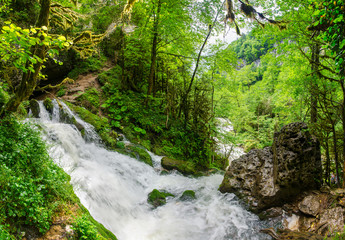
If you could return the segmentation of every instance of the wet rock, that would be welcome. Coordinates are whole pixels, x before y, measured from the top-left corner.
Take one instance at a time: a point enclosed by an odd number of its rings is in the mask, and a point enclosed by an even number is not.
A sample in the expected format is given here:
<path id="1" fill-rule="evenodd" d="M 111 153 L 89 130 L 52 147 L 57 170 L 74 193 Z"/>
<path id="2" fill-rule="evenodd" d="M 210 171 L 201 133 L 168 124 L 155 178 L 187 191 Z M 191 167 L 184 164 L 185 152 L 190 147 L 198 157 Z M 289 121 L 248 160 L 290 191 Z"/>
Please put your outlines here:
<path id="1" fill-rule="evenodd" d="M 39 118 L 40 109 L 38 101 L 34 99 L 31 99 L 30 102 L 30 107 L 33 117 L 38 118 Z"/>
<path id="2" fill-rule="evenodd" d="M 233 161 L 228 169 L 220 186 L 219 190 L 224 193 L 229 192 L 235 193 L 238 197 L 242 198 L 252 211 L 259 212 L 268 208 L 278 206 L 282 206 L 284 203 L 293 201 L 298 194 L 305 190 L 320 188 L 321 178 L 321 162 L 320 145 L 316 138 L 309 133 L 306 124 L 302 123 L 292 123 L 282 128 L 281 131 L 275 134 L 273 146 L 265 148 L 261 150 L 255 149 Z"/>
<path id="3" fill-rule="evenodd" d="M 144 149 L 134 145 L 131 144 L 126 146 L 125 151 L 131 154 L 132 157 L 136 158 L 136 159 L 145 163 L 151 166 L 153 166 L 152 158 L 151 157 L 148 152 Z"/>
<path id="4" fill-rule="evenodd" d="M 274 207 L 269 209 L 268 209 L 262 212 L 258 215 L 261 220 L 263 220 L 275 218 L 281 217 L 283 214 L 283 209 L 279 207 Z"/>
<path id="5" fill-rule="evenodd" d="M 166 204 L 166 198 L 170 196 L 173 197 L 174 197 L 174 195 L 170 193 L 163 191 L 159 191 L 156 189 L 155 189 L 150 193 L 149 193 L 147 202 L 152 205 L 156 208 L 156 207 L 161 206 L 165 204 Z"/>
<path id="6" fill-rule="evenodd" d="M 182 195 L 179 199 L 182 201 L 190 201 L 196 199 L 195 192 L 192 190 L 187 190 L 185 191 L 184 191 Z"/>
<path id="7" fill-rule="evenodd" d="M 53 105 L 52 100 L 50 98 L 46 98 L 43 102 L 43 104 L 49 113 L 52 114 L 54 106 L 53 108 Z"/>
<path id="8" fill-rule="evenodd" d="M 68 111 L 61 107 L 60 110 L 60 120 L 61 122 L 69 124 L 73 124 L 81 133 L 84 137 L 85 132 L 85 128 L 82 124 L 78 122 L 74 116 L 68 113 Z"/>
<path id="9" fill-rule="evenodd" d="M 163 157 L 161 161 L 161 164 L 164 169 L 169 170 L 176 170 L 180 172 L 185 175 L 196 174 L 196 171 L 189 162 L 180 160 L 174 159 L 167 157 Z"/>

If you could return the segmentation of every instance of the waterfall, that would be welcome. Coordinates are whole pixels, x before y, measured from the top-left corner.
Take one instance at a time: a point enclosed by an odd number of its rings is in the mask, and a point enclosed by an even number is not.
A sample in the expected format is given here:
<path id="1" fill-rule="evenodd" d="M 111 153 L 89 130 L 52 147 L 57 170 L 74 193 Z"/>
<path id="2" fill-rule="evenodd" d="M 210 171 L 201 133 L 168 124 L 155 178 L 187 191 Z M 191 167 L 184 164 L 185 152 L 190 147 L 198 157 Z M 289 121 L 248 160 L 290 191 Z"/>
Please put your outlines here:
<path id="1" fill-rule="evenodd" d="M 242 155 L 244 154 L 244 150 L 241 148 L 236 146 L 232 143 L 226 143 L 225 138 L 221 136 L 217 138 L 215 138 L 215 139 L 217 143 L 217 150 L 220 154 L 224 156 L 228 156 L 229 161 L 229 165 L 234 160 L 238 158 Z M 230 133 L 234 131 L 234 129 L 230 120 L 225 118 L 215 118 L 218 122 L 218 124 L 217 128 L 219 133 L 224 134 Z"/>
<path id="2" fill-rule="evenodd" d="M 74 125 L 59 122 L 61 113 L 57 113 L 60 109 L 54 99 L 54 109 L 51 117 L 40 102 L 42 120 L 37 120 L 44 129 L 44 137 L 51 147 L 49 153 L 53 160 L 71 176 L 71 183 L 78 197 L 94 218 L 115 234 L 121 240 L 220 240 L 269 239 L 266 235 L 260 234 L 259 230 L 264 227 L 257 216 L 245 210 L 233 194 L 221 194 L 217 189 L 224 177 L 220 174 L 196 178 L 182 176 L 178 172 L 173 172 L 162 175 L 160 163 L 161 157 L 150 153 L 154 163 L 154 168 L 132 158 L 103 148 L 98 142 L 90 141 L 96 134 L 92 128 L 72 112 L 68 111 L 78 122 L 89 130 L 84 133 L 92 136 L 84 138 Z M 166 204 L 155 209 L 147 203 L 147 195 L 154 189 L 163 189 L 175 195 L 175 197 L 169 197 Z M 196 200 L 182 201 L 178 199 L 185 190 L 194 190 L 196 194 Z M 68 108 L 64 104 L 62 108 Z"/>

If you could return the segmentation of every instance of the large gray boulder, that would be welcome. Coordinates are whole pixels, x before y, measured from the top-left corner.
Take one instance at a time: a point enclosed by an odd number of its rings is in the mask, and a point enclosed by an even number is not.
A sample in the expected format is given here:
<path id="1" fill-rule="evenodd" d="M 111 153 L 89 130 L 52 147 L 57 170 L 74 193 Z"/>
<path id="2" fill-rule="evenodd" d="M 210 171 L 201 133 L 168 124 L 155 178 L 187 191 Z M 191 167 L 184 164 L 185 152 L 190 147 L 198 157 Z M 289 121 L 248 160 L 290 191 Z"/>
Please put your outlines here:
<path id="1" fill-rule="evenodd" d="M 318 140 L 310 134 L 305 123 L 292 123 L 282 128 L 280 132 L 276 133 L 274 137 L 274 142 L 272 147 L 267 147 L 261 150 L 255 149 L 233 161 L 227 171 L 219 190 L 224 193 L 229 192 L 234 193 L 245 201 L 251 210 L 257 212 L 276 206 L 282 206 L 284 203 L 292 201 L 298 194 L 306 190 L 319 189 L 321 185 L 321 161 L 320 146 Z"/>

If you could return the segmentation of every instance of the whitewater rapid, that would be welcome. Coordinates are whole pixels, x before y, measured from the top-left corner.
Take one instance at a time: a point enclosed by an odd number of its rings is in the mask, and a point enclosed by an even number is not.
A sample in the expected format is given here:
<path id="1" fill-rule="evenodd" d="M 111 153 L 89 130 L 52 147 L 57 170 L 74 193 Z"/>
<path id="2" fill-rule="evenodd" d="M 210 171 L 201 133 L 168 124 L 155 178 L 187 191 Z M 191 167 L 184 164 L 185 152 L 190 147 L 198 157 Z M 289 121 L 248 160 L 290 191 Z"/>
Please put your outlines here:
<path id="1" fill-rule="evenodd" d="M 116 235 L 119 240 L 222 240 L 269 239 L 258 231 L 265 227 L 259 220 L 257 216 L 245 210 L 233 194 L 222 194 L 217 190 L 223 178 L 221 174 L 195 178 L 183 176 L 176 172 L 172 172 L 168 174 L 161 174 L 160 157 L 150 153 L 154 163 L 154 168 L 130 157 L 105 149 L 99 142 L 91 126 L 83 121 L 70 110 L 67 111 L 74 116 L 78 122 L 88 129 L 84 138 L 74 125 L 60 123 L 59 107 L 55 99 L 53 113 L 49 114 L 45 109 L 42 103 L 40 103 L 41 113 L 38 121 L 44 130 L 44 137 L 50 146 L 49 153 L 53 160 L 71 176 L 71 182 L 75 191 L 81 202 L 90 212 L 93 217 Z M 175 195 L 175 197 L 169 197 L 166 204 L 155 209 L 147 202 L 147 195 L 154 189 L 165 190 Z M 185 190 L 193 190 L 196 194 L 196 200 L 182 201 L 178 199 Z"/>

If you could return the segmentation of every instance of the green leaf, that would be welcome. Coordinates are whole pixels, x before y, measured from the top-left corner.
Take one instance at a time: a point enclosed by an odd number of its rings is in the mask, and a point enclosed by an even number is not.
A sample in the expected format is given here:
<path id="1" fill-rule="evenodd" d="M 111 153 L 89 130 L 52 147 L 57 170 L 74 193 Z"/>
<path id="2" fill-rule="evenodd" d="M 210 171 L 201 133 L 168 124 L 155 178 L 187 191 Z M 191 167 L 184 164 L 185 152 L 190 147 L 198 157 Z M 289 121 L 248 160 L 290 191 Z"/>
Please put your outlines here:
<path id="1" fill-rule="evenodd" d="M 335 23 L 339 23 L 339 22 L 343 21 L 343 15 L 341 15 L 335 19 L 334 22 Z"/>
<path id="2" fill-rule="evenodd" d="M 313 14 L 314 16 L 318 16 L 320 14 L 320 10 L 316 10 Z"/>
<path id="3" fill-rule="evenodd" d="M 122 126 L 121 125 L 119 121 L 114 121 L 112 122 L 114 127 L 118 128 Z"/>
<path id="4" fill-rule="evenodd" d="M 343 40 L 339 45 L 340 50 L 341 49 L 344 48 L 345 44 L 345 39 L 343 39 Z"/>
<path id="5" fill-rule="evenodd" d="M 66 38 L 64 36 L 60 36 L 59 35 L 58 40 L 62 41 L 66 41 Z"/>

